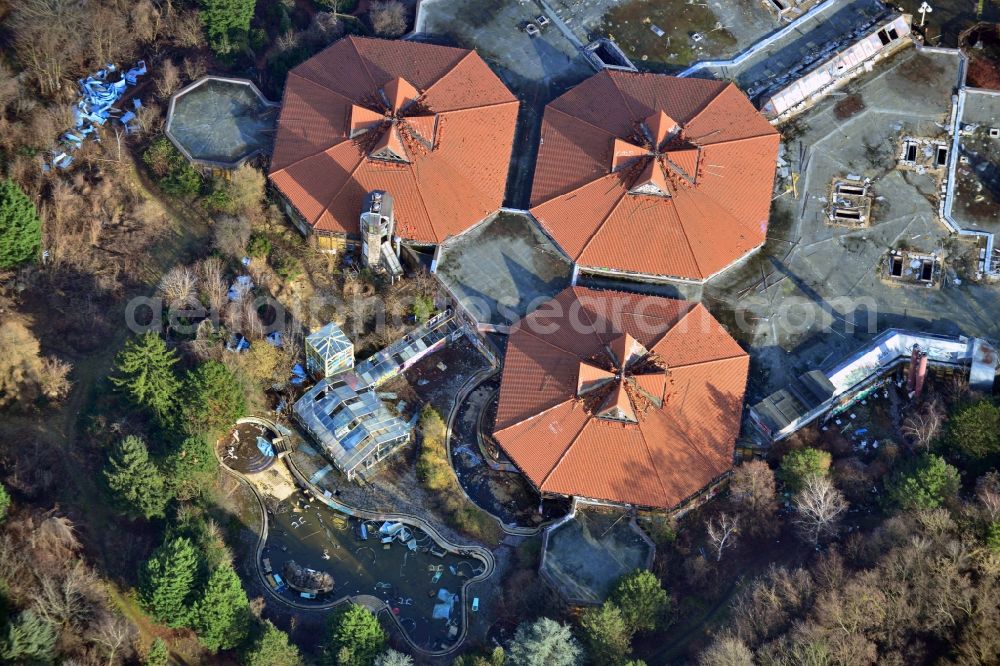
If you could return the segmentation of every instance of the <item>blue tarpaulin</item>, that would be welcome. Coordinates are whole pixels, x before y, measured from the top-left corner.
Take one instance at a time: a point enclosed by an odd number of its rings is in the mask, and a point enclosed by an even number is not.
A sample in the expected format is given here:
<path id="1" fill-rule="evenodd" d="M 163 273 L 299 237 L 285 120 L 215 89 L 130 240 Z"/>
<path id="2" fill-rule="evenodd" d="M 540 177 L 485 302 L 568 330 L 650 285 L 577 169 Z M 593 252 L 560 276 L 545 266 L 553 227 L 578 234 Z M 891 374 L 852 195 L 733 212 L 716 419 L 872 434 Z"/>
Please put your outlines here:
<path id="1" fill-rule="evenodd" d="M 296 363 L 292 369 L 292 376 L 290 382 L 294 385 L 299 385 L 303 383 L 306 379 L 306 373 L 304 369 L 300 364 Z"/>
<path id="2" fill-rule="evenodd" d="M 251 347 L 250 343 L 242 334 L 237 334 L 232 342 L 226 346 L 227 350 L 239 353 L 245 351 Z"/>
<path id="3" fill-rule="evenodd" d="M 272 443 L 266 439 L 258 435 L 257 440 L 257 448 L 263 455 L 274 458 L 275 454 Z"/>
<path id="4" fill-rule="evenodd" d="M 274 331 L 266 336 L 266 341 L 273 346 L 277 347 L 281 347 L 283 343 L 281 333 L 278 331 Z"/>

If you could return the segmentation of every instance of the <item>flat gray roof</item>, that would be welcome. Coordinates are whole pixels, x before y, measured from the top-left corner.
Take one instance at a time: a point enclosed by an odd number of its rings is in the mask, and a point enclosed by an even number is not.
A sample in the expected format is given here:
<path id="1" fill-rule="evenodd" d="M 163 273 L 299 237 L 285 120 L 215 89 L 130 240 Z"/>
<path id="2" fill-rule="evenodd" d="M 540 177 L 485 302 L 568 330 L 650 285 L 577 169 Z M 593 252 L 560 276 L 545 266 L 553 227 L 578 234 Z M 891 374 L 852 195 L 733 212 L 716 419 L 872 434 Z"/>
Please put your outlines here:
<path id="1" fill-rule="evenodd" d="M 461 303 L 480 323 L 495 326 L 509 326 L 542 303 L 549 300 L 569 285 L 572 267 L 569 261 L 527 213 L 501 211 L 473 229 L 443 245 L 436 274 Z"/>

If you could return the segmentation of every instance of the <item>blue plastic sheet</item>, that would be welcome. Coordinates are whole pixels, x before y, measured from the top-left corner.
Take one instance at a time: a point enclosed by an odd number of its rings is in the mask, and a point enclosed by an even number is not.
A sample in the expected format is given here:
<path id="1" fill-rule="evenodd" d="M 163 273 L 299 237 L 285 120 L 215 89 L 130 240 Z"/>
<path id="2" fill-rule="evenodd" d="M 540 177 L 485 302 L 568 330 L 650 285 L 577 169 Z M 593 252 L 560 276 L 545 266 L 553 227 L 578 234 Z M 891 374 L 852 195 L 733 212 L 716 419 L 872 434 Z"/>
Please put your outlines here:
<path id="1" fill-rule="evenodd" d="M 52 152 L 51 165 L 61 169 L 67 168 L 73 161 L 71 157 L 65 156 L 64 150 L 73 151 L 80 147 L 87 136 L 99 142 L 96 127 L 104 126 L 110 118 L 120 121 L 128 133 L 134 130 L 135 114 L 129 111 L 119 117 L 120 112 L 113 107 L 124 95 L 129 87 L 136 85 L 138 77 L 147 73 L 145 62 L 141 60 L 117 80 L 109 80 L 110 76 L 118 71 L 117 65 L 109 64 L 89 77 L 78 80 L 80 97 L 73 109 L 75 131 L 66 132 L 60 138 L 61 147 Z M 141 108 L 141 102 L 135 98 L 132 103 L 135 109 Z M 43 169 L 48 171 L 49 164 L 43 164 Z"/>
<path id="2" fill-rule="evenodd" d="M 270 457 L 274 457 L 275 455 L 274 449 L 272 443 L 266 439 L 260 436 L 258 436 L 256 441 L 258 450 L 262 453 L 260 454 Z"/>

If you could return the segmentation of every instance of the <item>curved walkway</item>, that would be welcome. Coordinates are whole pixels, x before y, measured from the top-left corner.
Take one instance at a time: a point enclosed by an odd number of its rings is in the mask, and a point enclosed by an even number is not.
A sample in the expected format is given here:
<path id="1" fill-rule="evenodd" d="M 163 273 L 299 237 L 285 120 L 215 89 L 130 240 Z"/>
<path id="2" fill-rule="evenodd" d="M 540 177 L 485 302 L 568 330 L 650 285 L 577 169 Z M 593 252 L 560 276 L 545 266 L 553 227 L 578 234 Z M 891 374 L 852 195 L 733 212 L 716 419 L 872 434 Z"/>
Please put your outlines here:
<path id="1" fill-rule="evenodd" d="M 303 604 L 279 595 L 267 582 L 260 565 L 263 550 L 267 541 L 269 524 L 264 502 L 253 483 L 243 474 L 229 467 L 220 459 L 220 466 L 228 473 L 248 486 L 251 490 L 259 508 L 262 527 L 254 553 L 253 568 L 260 584 L 274 599 L 287 606 L 304 611 L 326 611 L 346 602 L 363 605 L 376 613 L 384 611 L 389 616 L 413 651 L 427 657 L 440 657 L 449 655 L 458 649 L 464 641 L 468 631 L 468 608 L 466 603 L 468 586 L 485 580 L 494 574 L 496 566 L 495 559 L 489 550 L 481 546 L 458 546 L 444 537 L 431 525 L 422 518 L 411 514 L 383 513 L 354 508 L 326 496 L 305 478 L 295 465 L 290 456 L 281 456 L 287 468 L 301 487 L 332 509 L 363 520 L 400 522 L 419 527 L 446 550 L 477 559 L 484 565 L 484 571 L 478 575 L 465 581 L 461 587 L 462 607 L 462 628 L 454 643 L 444 650 L 432 651 L 416 645 L 387 603 L 369 595 L 346 595 L 335 600 L 320 604 Z M 273 422 L 250 416 L 247 421 L 264 424 L 280 434 L 283 429 Z"/>
<path id="2" fill-rule="evenodd" d="M 500 518 L 477 503 L 469 494 L 461 483 L 461 479 L 454 468 L 451 445 L 454 424 L 459 410 L 471 393 L 482 384 L 491 379 L 500 369 L 495 366 L 490 366 L 469 379 L 456 395 L 450 410 L 446 424 L 446 454 L 452 470 L 459 482 L 458 484 L 467 500 L 495 520 L 503 532 L 509 535 L 520 536 L 533 536 L 540 533 L 549 523 L 543 523 L 534 527 L 524 527 L 505 523 Z"/>

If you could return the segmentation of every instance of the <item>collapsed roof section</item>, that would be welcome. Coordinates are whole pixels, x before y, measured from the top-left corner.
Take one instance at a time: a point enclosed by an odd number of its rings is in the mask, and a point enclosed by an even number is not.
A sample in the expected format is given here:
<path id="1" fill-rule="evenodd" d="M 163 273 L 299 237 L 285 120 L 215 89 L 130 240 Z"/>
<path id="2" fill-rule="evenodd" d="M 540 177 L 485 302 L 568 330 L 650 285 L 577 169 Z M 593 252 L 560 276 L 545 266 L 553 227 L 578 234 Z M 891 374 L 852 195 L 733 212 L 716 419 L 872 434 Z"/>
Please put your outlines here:
<path id="1" fill-rule="evenodd" d="M 461 233 L 500 207 L 504 194 L 518 108 L 517 100 L 474 51 L 413 42 L 366 39 L 352 36 L 341 40 L 289 72 L 269 177 L 313 229 L 358 236 L 358 210 L 368 191 L 387 191 L 395 198 L 396 233 L 402 238 L 430 244 Z"/>
<path id="2" fill-rule="evenodd" d="M 679 300 L 570 287 L 513 326 L 506 351 L 494 436 L 501 447 L 541 492 L 661 508 L 674 507 L 731 468 L 734 443 L 740 428 L 749 357 L 702 305 Z"/>
<path id="3" fill-rule="evenodd" d="M 660 277 L 671 277 L 701 281 L 723 269 L 764 243 L 772 193 L 779 135 L 732 83 L 617 71 L 603 71 L 550 103 L 545 113 L 531 199 L 531 213 L 580 267 Z"/>

